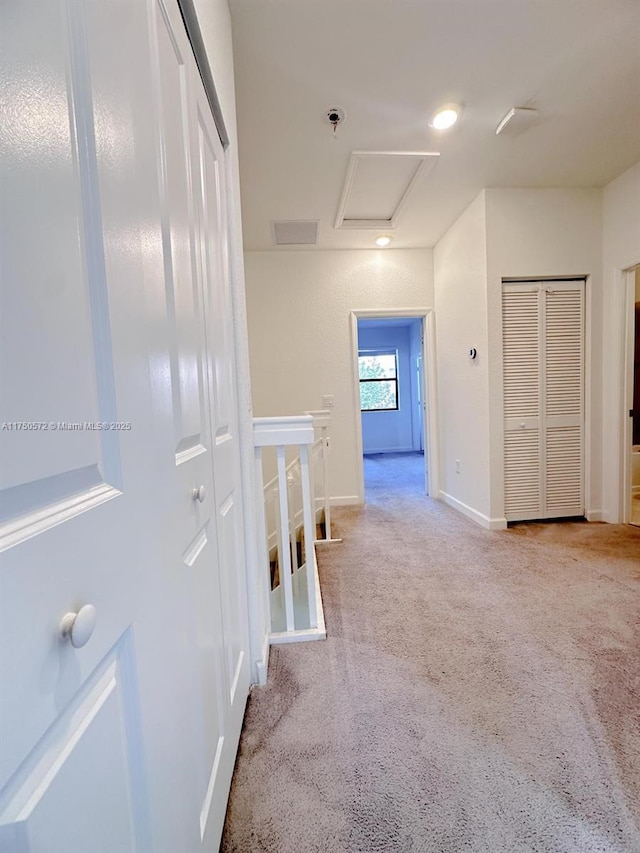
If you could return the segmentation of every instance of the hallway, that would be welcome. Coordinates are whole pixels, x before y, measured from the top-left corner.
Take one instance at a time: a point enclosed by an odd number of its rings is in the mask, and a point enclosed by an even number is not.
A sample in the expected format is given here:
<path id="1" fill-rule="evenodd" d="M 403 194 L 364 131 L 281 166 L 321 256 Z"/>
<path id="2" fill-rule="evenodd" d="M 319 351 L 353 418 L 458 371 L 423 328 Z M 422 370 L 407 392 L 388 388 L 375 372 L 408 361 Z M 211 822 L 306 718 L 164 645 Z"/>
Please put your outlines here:
<path id="1" fill-rule="evenodd" d="M 272 648 L 267 686 L 251 693 L 232 788 L 222 851 L 285 853 L 361 853 L 394 851 L 422 853 L 526 853 L 586 853 L 640 850 L 640 680 L 638 606 L 640 571 L 640 530 L 604 524 L 521 525 L 504 532 L 486 532 L 414 488 L 401 489 L 401 478 L 376 477 L 377 464 L 367 465 L 367 505 L 335 510 L 336 533 L 345 542 L 319 550 L 318 558 L 328 633 L 327 641 Z"/>

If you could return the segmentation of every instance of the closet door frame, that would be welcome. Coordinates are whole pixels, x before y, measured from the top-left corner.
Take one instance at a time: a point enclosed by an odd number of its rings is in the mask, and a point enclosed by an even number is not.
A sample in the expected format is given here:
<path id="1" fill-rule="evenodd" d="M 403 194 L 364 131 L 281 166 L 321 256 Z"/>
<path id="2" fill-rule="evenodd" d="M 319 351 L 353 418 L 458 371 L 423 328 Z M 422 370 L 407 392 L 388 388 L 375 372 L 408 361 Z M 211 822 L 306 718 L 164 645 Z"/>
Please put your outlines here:
<path id="1" fill-rule="evenodd" d="M 545 415 L 544 386 L 546 325 L 544 292 L 552 289 L 555 284 L 558 290 L 564 290 L 581 285 L 582 297 L 582 342 L 581 425 L 581 476 L 582 488 L 581 503 L 582 513 L 590 520 L 600 520 L 600 512 L 590 512 L 591 476 L 590 466 L 591 450 L 591 332 L 591 289 L 589 276 L 583 275 L 568 276 L 513 278 L 503 278 L 501 282 L 501 306 L 505 292 L 538 290 L 539 346 L 540 403 L 539 428 L 539 450 L 541 459 L 544 451 L 547 424 Z M 501 425 L 503 440 L 502 471 L 505 519 L 507 523 L 527 520 L 566 517 L 546 510 L 546 466 L 541 466 L 540 477 L 540 510 L 537 516 L 506 511 L 506 454 L 507 432 L 504 414 L 505 405 L 504 394 L 504 351 L 502 351 L 501 361 L 502 371 L 502 412 Z"/>
<path id="2" fill-rule="evenodd" d="M 620 521 L 626 524 L 630 523 L 632 498 L 632 448 L 633 442 L 632 419 L 629 413 L 633 410 L 635 328 L 634 314 L 635 294 L 635 277 L 637 264 L 621 271 L 621 325 L 623 348 L 620 373 L 621 393 L 620 398 L 622 405 L 621 415 L 622 419 L 620 433 L 621 446 L 620 461 Z"/>

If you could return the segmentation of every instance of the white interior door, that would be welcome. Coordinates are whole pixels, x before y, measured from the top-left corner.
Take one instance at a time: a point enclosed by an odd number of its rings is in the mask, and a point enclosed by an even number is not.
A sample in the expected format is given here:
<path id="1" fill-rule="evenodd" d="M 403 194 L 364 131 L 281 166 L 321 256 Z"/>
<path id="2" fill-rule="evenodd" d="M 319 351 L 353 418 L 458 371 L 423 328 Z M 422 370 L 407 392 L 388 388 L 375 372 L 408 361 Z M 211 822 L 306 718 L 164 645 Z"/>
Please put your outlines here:
<path id="1" fill-rule="evenodd" d="M 144 277 L 136 229 L 126 234 L 122 225 L 143 214 L 126 183 L 134 178 L 136 161 L 130 134 L 116 123 L 121 75 L 99 47 L 91 53 L 97 31 L 125 58 L 131 45 L 128 35 L 118 32 L 110 4 L 8 3 L 2 6 L 3 93 L 9 98 L 0 125 L 2 164 L 2 420 L 0 464 L 2 489 L 0 644 L 2 651 L 2 689 L 0 693 L 0 849 L 14 853 L 106 853 L 144 849 L 150 833 L 136 674 L 141 607 L 155 554 L 150 494 L 155 480 L 146 447 L 152 427 L 146 341 L 135 328 L 144 311 L 144 288 L 124 286 Z M 58 626 L 64 614 L 90 604 L 96 609 L 95 631 L 81 649 L 61 640 Z M 149 118 L 143 88 L 131 80 L 126 106 Z M 145 26 L 144 10 L 133 6 L 129 19 L 132 30 Z M 138 193 L 148 189 L 144 169 L 137 181 Z"/>
<path id="2" fill-rule="evenodd" d="M 224 252 L 224 158 L 175 1 L 113 0 L 103 3 L 54 1 L 3 5 L 1 26 L 6 104 L 0 128 L 2 148 L 2 387 L 0 573 L 0 642 L 2 662 L 0 701 L 0 849 L 5 853 L 117 853 L 147 850 L 188 853 L 218 845 L 249 680 L 231 308 Z M 60 635 L 59 623 L 67 612 L 81 612 L 72 643 Z M 203 128 L 208 133 L 210 153 L 203 156 Z"/>
<path id="3" fill-rule="evenodd" d="M 224 698 L 226 687 L 223 663 L 223 632 L 213 480 L 213 438 L 211 428 L 210 370 L 207 343 L 205 304 L 207 296 L 198 267 L 197 248 L 199 223 L 196 216 L 197 188 L 194 177 L 193 138 L 196 132 L 195 90 L 200 83 L 190 62 L 190 47 L 175 7 L 154 4 L 160 135 L 162 158 L 162 224 L 165 266 L 166 321 L 164 345 L 169 353 L 171 432 L 167 449 L 173 462 L 168 491 L 173 497 L 167 549 L 172 556 L 170 571 L 187 583 L 190 615 L 185 641 L 192 649 L 193 682 L 184 702 L 191 705 L 191 758 L 197 770 L 197 799 L 200 840 L 204 838 L 215 793 L 225 809 L 226 799 L 214 785 L 225 742 L 226 728 Z M 230 738 L 226 748 L 236 750 Z"/>
<path id="4" fill-rule="evenodd" d="M 172 450 L 175 501 L 172 513 L 181 530 L 174 565 L 189 581 L 194 620 L 192 638 L 195 669 L 195 762 L 198 768 L 198 819 L 201 841 L 208 850 L 218 845 L 250 679 L 245 598 L 241 501 L 237 492 L 240 479 L 232 313 L 229 272 L 226 260 L 225 181 L 224 154 L 176 7 L 157 5 L 155 17 L 163 162 L 163 236 L 165 245 L 167 314 L 174 431 Z"/>
<path id="5" fill-rule="evenodd" d="M 506 520 L 517 520 L 582 516 L 584 509 L 584 281 L 549 281 L 505 284 L 503 290 L 503 329 L 505 512 Z"/>

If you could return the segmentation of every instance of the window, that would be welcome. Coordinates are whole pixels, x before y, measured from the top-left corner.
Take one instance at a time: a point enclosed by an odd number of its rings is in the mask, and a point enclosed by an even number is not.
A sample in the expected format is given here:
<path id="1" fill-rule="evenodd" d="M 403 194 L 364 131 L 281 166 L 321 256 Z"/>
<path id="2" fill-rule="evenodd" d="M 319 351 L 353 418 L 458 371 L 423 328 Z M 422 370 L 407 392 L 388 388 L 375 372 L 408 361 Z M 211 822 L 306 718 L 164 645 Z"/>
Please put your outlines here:
<path id="1" fill-rule="evenodd" d="M 398 410 L 397 350 L 360 350 L 358 358 L 361 411 L 387 411 Z"/>

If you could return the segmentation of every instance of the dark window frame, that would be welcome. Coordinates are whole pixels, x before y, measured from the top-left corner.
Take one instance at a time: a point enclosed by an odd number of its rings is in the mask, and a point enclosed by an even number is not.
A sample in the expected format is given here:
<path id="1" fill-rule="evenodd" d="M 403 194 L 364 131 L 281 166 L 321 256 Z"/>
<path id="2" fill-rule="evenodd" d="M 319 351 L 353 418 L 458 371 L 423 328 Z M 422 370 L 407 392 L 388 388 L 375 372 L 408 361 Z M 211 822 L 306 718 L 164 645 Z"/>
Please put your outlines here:
<path id="1" fill-rule="evenodd" d="M 399 387 L 399 377 L 398 352 L 397 348 L 389 347 L 381 347 L 369 349 L 358 349 L 358 360 L 362 357 L 369 357 L 383 355 L 393 355 L 395 363 L 395 377 L 381 377 L 365 379 L 359 378 L 359 392 L 363 384 L 374 383 L 386 383 L 393 382 L 395 387 L 395 407 L 374 408 L 362 409 L 362 399 L 360 393 L 360 409 L 361 413 L 381 412 L 394 412 L 400 410 Z"/>

